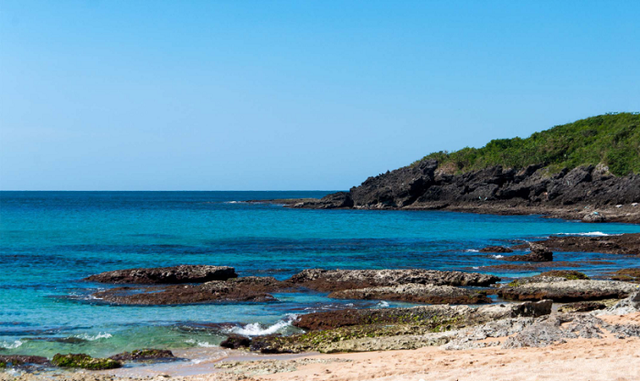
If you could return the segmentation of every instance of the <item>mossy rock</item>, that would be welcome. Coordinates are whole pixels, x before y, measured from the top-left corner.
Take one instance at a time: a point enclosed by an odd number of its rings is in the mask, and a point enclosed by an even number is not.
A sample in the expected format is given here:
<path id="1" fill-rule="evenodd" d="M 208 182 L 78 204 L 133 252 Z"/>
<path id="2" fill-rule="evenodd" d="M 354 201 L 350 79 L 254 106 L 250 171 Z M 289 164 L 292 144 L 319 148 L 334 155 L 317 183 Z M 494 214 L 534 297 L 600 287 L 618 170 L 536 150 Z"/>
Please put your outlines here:
<path id="1" fill-rule="evenodd" d="M 568 280 L 586 280 L 590 278 L 583 273 L 573 270 L 554 270 L 548 271 L 537 275 L 537 277 L 560 277 L 564 278 Z"/>
<path id="2" fill-rule="evenodd" d="M 0 362 L 0 369 L 5 369 L 6 367 L 6 363 L 4 362 Z"/>
<path id="3" fill-rule="evenodd" d="M 91 370 L 99 370 L 119 368 L 122 367 L 122 363 L 119 361 L 107 358 L 94 358 L 86 354 L 56 354 L 51 361 L 56 366 L 64 368 L 79 368 Z"/>
<path id="4" fill-rule="evenodd" d="M 615 280 L 636 282 L 640 280 L 640 268 L 628 268 L 626 269 L 622 269 L 615 272 L 611 277 L 611 279 Z"/>
<path id="5" fill-rule="evenodd" d="M 109 358 L 113 360 L 120 361 L 160 361 L 167 360 L 171 361 L 177 359 L 170 350 L 154 349 L 138 349 L 130 352 L 126 352 L 120 353 L 110 357 Z"/>

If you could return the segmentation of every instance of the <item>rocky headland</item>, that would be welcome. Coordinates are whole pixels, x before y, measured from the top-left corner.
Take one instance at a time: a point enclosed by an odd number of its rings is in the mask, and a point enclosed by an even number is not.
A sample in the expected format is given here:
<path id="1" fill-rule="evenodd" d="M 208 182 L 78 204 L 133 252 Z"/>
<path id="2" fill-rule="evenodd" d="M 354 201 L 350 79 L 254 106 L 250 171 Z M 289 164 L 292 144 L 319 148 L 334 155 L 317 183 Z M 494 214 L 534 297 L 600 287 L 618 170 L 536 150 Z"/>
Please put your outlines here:
<path id="1" fill-rule="evenodd" d="M 532 165 L 519 170 L 497 166 L 461 174 L 450 173 L 439 165 L 437 160 L 425 160 L 408 167 L 402 168 L 369 178 L 360 185 L 345 192 L 338 192 L 317 200 L 273 200 L 291 207 L 317 209 L 363 209 L 444 210 L 491 214 L 542 214 L 551 217 L 581 220 L 585 222 L 619 222 L 640 223 L 640 175 L 617 177 L 610 174 L 605 166 L 588 166 L 562 170 L 554 174 L 541 165 Z"/>
<path id="2" fill-rule="evenodd" d="M 273 201 L 295 208 L 328 209 L 367 209 L 442 210 L 494 214 L 542 214 L 547 216 L 591 222 L 606 222 L 610 221 L 640 223 L 640 157 L 638 149 L 640 138 L 640 114 L 621 113 L 596 116 L 536 133 L 525 139 L 518 138 L 493 140 L 481 148 L 467 148 L 454 152 L 435 152 L 410 165 L 369 178 L 346 192 L 338 192 L 319 199 L 283 200 Z"/>

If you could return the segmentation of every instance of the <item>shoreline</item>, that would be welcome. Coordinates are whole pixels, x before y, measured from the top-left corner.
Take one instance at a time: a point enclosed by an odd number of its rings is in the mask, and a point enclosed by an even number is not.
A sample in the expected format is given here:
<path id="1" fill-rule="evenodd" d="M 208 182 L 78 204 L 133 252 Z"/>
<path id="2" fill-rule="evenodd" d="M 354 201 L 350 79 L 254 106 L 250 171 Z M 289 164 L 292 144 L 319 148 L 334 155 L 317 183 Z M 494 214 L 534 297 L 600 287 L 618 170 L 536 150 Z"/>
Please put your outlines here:
<path id="1" fill-rule="evenodd" d="M 0 380 L 32 381 L 41 380 L 61 381 L 66 380 L 110 381 L 115 380 L 225 381 L 266 381 L 270 380 L 323 381 L 376 380 L 382 381 L 401 380 L 477 380 L 481 381 L 500 380 L 529 381 L 556 378 L 560 375 L 570 380 L 605 380 L 630 381 L 640 378 L 640 337 L 617 338 L 610 334 L 603 334 L 601 338 L 576 338 L 542 347 L 531 347 L 506 349 L 496 346 L 457 350 L 448 350 L 441 347 L 431 346 L 410 350 L 397 350 L 353 353 L 282 355 L 275 356 L 264 355 L 247 357 L 231 356 L 206 364 L 210 370 L 203 373 L 197 372 L 198 364 L 193 365 L 192 374 L 177 374 L 173 372 L 149 372 L 153 366 L 146 368 L 142 367 L 129 371 L 73 372 L 33 374 L 10 378 L 0 373 Z M 598 315 L 602 320 L 610 325 L 629 324 L 640 327 L 640 311 L 623 315 Z M 504 336 L 484 340 L 487 344 L 509 338 Z M 174 363 L 166 368 L 180 366 Z"/>
<path id="2" fill-rule="evenodd" d="M 543 218 L 554 218 L 574 221 L 608 223 L 617 223 L 640 224 L 640 204 L 633 206 L 633 204 L 621 205 L 620 207 L 608 205 L 604 206 L 594 206 L 590 204 L 569 205 L 565 206 L 530 205 L 509 201 L 495 201 L 459 203 L 434 202 L 418 203 L 402 207 L 383 206 L 367 207 L 334 207 L 328 208 L 319 206 L 320 199 L 307 199 L 300 199 L 250 200 L 246 203 L 263 203 L 279 205 L 289 208 L 323 210 L 327 209 L 336 210 L 393 211 L 442 211 L 502 216 L 509 215 L 539 215 Z M 603 216 L 605 220 L 597 221 L 585 221 L 583 217 L 594 212 Z"/>

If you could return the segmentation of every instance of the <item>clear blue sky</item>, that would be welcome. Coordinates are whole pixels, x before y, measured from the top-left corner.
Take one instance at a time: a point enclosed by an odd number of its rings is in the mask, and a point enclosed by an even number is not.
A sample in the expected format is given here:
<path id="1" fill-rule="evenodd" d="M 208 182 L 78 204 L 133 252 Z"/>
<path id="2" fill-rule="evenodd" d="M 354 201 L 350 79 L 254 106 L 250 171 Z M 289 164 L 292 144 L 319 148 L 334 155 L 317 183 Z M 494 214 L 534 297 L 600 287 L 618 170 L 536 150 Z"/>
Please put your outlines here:
<path id="1" fill-rule="evenodd" d="M 640 111 L 640 1 L 129 1 L 0 1 L 0 189 L 31 190 L 211 190 L 346 189 L 373 175 L 405 165 L 433 151 L 483 145 L 491 139 L 530 135 L 535 131 L 606 112 Z"/>

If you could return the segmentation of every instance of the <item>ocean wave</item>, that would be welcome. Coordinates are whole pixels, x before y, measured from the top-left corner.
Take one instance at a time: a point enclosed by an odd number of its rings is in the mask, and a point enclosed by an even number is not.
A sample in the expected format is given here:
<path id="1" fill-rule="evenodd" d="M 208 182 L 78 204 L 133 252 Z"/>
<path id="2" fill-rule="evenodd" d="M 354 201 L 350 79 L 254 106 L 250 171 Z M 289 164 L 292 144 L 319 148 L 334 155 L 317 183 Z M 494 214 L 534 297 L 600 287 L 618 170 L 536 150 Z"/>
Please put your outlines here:
<path id="1" fill-rule="evenodd" d="M 245 204 L 248 202 L 242 201 L 228 201 L 223 203 L 227 204 Z"/>
<path id="2" fill-rule="evenodd" d="M 247 336 L 257 336 L 273 334 L 278 332 L 290 326 L 297 315 L 291 314 L 285 319 L 277 322 L 270 326 L 266 326 L 266 327 L 259 323 L 252 323 L 248 324 L 243 327 L 235 327 L 230 330 L 233 333 L 242 335 Z"/>
<path id="3" fill-rule="evenodd" d="M 572 236 L 570 235 L 581 236 L 588 236 L 599 237 L 612 236 L 616 234 L 609 234 L 598 231 L 595 232 L 577 233 L 559 233 L 556 235 L 565 235 Z"/>
<path id="4" fill-rule="evenodd" d="M 199 347 L 209 348 L 214 347 L 216 347 L 216 345 L 205 341 L 198 341 L 194 339 L 188 339 L 184 341 L 189 344 L 194 344 Z"/>
<path id="5" fill-rule="evenodd" d="M 479 252 L 479 250 L 475 249 L 469 249 L 465 250 L 465 252 Z"/>
<path id="6" fill-rule="evenodd" d="M 78 335 L 74 335 L 74 337 L 85 340 L 89 341 L 93 341 L 103 339 L 111 338 L 112 334 L 105 332 L 100 332 L 94 335 L 91 335 L 87 333 L 80 334 Z"/>
<path id="7" fill-rule="evenodd" d="M 504 258 L 504 256 L 502 255 L 491 255 L 491 257 L 497 259 Z"/>
<path id="8" fill-rule="evenodd" d="M 18 340 L 17 340 L 13 342 L 5 342 L 7 341 L 0 342 L 0 348 L 7 349 L 14 349 L 20 347 L 23 343 L 22 341 Z"/>
<path id="9" fill-rule="evenodd" d="M 377 303 L 376 307 L 382 308 L 386 308 L 390 306 L 388 302 L 384 301 L 379 301 L 381 302 Z"/>

